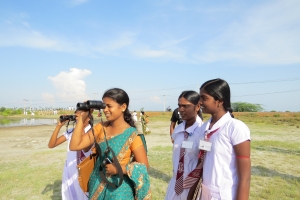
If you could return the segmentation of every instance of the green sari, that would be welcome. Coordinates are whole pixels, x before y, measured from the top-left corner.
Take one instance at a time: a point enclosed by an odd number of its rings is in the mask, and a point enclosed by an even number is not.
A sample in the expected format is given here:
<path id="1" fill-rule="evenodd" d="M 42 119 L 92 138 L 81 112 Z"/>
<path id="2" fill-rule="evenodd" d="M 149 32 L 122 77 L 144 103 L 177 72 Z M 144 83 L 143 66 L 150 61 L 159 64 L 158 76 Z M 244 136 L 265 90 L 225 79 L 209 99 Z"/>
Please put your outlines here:
<path id="1" fill-rule="evenodd" d="M 101 150 L 102 155 L 98 157 L 93 171 L 90 177 L 89 184 L 89 199 L 106 200 L 112 199 L 113 200 L 119 200 L 123 199 L 130 200 L 146 200 L 151 199 L 150 181 L 146 166 L 144 164 L 135 162 L 129 162 L 126 167 L 127 175 L 124 175 L 124 179 L 122 185 L 115 189 L 111 187 L 102 180 L 101 179 L 99 173 L 99 169 L 100 165 L 103 161 L 105 159 L 104 152 L 107 146 L 106 142 L 104 141 L 99 143 Z M 110 148 L 114 151 L 119 162 L 123 159 L 126 151 L 128 149 L 135 138 L 140 136 L 143 142 L 144 146 L 147 152 L 145 139 L 143 134 L 138 134 L 136 128 L 132 127 L 126 129 L 123 133 L 112 138 L 108 142 Z M 119 179 L 118 175 L 113 175 L 111 176 L 106 176 L 109 181 L 117 184 L 119 183 Z M 112 152 L 108 155 L 110 160 L 112 160 Z M 104 169 L 104 174 L 106 173 Z"/>

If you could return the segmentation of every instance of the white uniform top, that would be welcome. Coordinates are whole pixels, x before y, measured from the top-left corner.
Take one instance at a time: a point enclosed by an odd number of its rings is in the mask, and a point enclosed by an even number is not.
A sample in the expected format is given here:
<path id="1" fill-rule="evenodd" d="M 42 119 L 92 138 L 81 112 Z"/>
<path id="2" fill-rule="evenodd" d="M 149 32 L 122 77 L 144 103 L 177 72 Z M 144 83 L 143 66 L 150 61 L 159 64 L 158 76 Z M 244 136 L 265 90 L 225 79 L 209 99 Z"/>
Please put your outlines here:
<path id="1" fill-rule="evenodd" d="M 132 113 L 132 117 L 135 123 L 136 121 L 137 123 L 137 113 L 135 112 Z"/>
<path id="2" fill-rule="evenodd" d="M 209 124 L 210 126 L 211 119 L 210 119 L 202 125 L 202 127 L 196 130 L 201 136 L 200 138 L 203 140 L 205 135 L 205 131 L 211 132 L 219 128 L 219 130 L 210 136 L 209 140 L 212 144 L 211 151 L 207 152 L 204 161 L 203 169 L 202 200 L 211 199 L 234 199 L 236 195 L 237 185 L 238 181 L 238 177 L 236 165 L 236 155 L 233 146 L 248 140 L 250 140 L 250 130 L 242 121 L 232 118 L 229 112 L 228 112 L 220 118 L 213 126 L 209 131 Z"/>
<path id="3" fill-rule="evenodd" d="M 196 167 L 198 160 L 199 148 L 198 150 L 200 136 L 199 131 L 197 134 L 195 131 L 197 127 L 201 126 L 203 122 L 199 116 L 197 116 L 195 123 L 191 126 L 185 130 L 185 126 L 186 122 L 185 121 L 177 126 L 176 126 L 172 135 L 173 141 L 174 139 L 173 150 L 173 175 L 169 183 L 167 191 L 165 198 L 165 200 L 186 200 L 187 198 L 188 193 L 189 189 L 183 189 L 183 192 L 178 196 L 176 195 L 175 190 L 175 185 L 180 153 L 180 149 L 184 140 L 184 132 L 186 131 L 192 134 L 185 140 L 193 142 L 193 145 L 191 149 L 186 148 L 186 153 L 184 157 L 184 164 L 183 181 L 191 171 L 196 168 Z"/>
<path id="4" fill-rule="evenodd" d="M 68 141 L 67 152 L 67 157 L 63 173 L 61 191 L 63 200 L 78 199 L 83 200 L 87 200 L 88 198 L 87 194 L 84 193 L 79 184 L 78 180 L 77 159 L 77 151 L 70 151 L 69 146 L 71 138 L 73 133 L 73 129 L 69 129 L 68 131 L 64 133 L 64 135 Z M 90 149 L 88 152 L 81 151 L 84 153 L 85 157 L 89 156 L 91 153 Z M 91 128 L 89 124 L 84 130 L 86 134 Z"/>

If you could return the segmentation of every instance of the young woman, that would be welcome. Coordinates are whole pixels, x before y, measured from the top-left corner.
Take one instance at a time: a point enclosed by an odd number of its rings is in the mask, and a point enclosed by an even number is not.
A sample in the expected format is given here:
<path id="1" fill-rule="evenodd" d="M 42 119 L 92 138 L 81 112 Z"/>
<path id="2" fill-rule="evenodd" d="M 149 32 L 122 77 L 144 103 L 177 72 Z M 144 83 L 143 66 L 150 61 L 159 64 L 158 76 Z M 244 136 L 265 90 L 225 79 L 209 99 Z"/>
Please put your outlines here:
<path id="1" fill-rule="evenodd" d="M 75 128 L 70 145 L 70 150 L 76 150 L 83 149 L 94 143 L 94 136 L 95 136 L 97 144 L 99 144 L 101 151 L 97 160 L 89 181 L 89 199 L 129 199 L 151 199 L 150 184 L 149 176 L 147 172 L 148 164 L 146 144 L 143 134 L 139 134 L 136 129 L 134 122 L 128 109 L 129 103 L 129 98 L 127 94 L 124 90 L 118 88 L 114 88 L 105 92 L 102 99 L 106 106 L 103 110 L 105 116 L 108 120 L 103 124 L 98 124 L 84 136 L 79 133 L 83 126 L 83 122 L 88 118 L 91 113 L 88 112 L 82 113 Z M 124 177 L 123 183 L 120 186 L 120 180 L 123 173 Z M 113 158 L 113 152 L 115 155 L 115 161 Z M 122 168 L 118 171 L 118 166 Z M 111 151 L 107 151 L 110 147 Z"/>
<path id="2" fill-rule="evenodd" d="M 200 104 L 203 113 L 211 114 L 211 118 L 206 122 L 202 126 L 199 130 L 199 134 L 201 134 L 200 145 L 200 163 L 202 156 L 203 170 L 202 195 L 197 198 L 204 200 L 217 199 L 230 199 L 245 200 L 249 198 L 251 169 L 250 154 L 250 132 L 247 126 L 241 121 L 233 118 L 230 99 L 230 88 L 227 82 L 221 79 L 216 79 L 205 82 L 200 88 Z"/>
<path id="3" fill-rule="evenodd" d="M 142 109 L 141 111 L 141 118 L 142 130 L 145 135 L 146 135 L 151 133 L 150 129 L 149 129 L 147 124 L 148 124 L 149 121 L 148 118 L 150 116 L 146 115 L 146 114 Z"/>
<path id="4" fill-rule="evenodd" d="M 49 148 L 53 148 L 67 141 L 68 141 L 67 156 L 66 162 L 64 167 L 62 181 L 62 186 L 61 190 L 62 198 L 67 200 L 72 199 L 88 199 L 86 194 L 82 191 L 78 181 L 77 165 L 86 157 L 90 155 L 90 151 L 88 146 L 85 150 L 70 151 L 69 146 L 71 137 L 73 133 L 73 128 L 69 129 L 62 135 L 58 137 L 58 133 L 59 133 L 61 128 L 67 121 L 61 122 L 59 118 L 57 125 L 49 141 L 48 146 Z M 81 130 L 79 130 L 80 134 L 85 134 L 91 127 L 89 124 L 89 119 L 86 119 L 83 124 Z M 76 110 L 74 114 L 79 115 L 82 111 Z M 78 120 L 78 117 L 75 118 Z"/>
<path id="5" fill-rule="evenodd" d="M 166 195 L 164 200 L 176 200 L 187 199 L 190 187 L 183 187 L 183 180 L 195 169 L 197 164 L 198 158 L 199 148 L 198 150 L 199 134 L 195 133 L 196 128 L 202 125 L 202 119 L 197 115 L 200 114 L 200 106 L 199 101 L 200 97 L 198 93 L 194 91 L 183 91 L 180 95 L 178 99 L 178 109 L 182 118 L 183 122 L 177 126 L 175 128 L 171 137 L 174 141 L 173 146 L 173 176 L 169 183 Z"/>

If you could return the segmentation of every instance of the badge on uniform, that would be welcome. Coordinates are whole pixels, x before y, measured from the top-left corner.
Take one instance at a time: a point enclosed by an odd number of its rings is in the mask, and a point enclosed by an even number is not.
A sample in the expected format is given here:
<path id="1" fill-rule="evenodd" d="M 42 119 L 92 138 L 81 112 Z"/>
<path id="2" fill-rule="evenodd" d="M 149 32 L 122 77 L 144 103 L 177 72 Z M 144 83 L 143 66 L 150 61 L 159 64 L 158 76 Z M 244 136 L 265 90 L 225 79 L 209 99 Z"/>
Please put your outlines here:
<path id="1" fill-rule="evenodd" d="M 200 140 L 199 145 L 198 149 L 199 148 L 201 150 L 210 151 L 211 149 L 212 143 L 204 140 Z"/>
<path id="2" fill-rule="evenodd" d="M 192 149 L 193 145 L 193 142 L 191 141 L 183 141 L 182 146 L 182 148 L 191 149 Z"/>

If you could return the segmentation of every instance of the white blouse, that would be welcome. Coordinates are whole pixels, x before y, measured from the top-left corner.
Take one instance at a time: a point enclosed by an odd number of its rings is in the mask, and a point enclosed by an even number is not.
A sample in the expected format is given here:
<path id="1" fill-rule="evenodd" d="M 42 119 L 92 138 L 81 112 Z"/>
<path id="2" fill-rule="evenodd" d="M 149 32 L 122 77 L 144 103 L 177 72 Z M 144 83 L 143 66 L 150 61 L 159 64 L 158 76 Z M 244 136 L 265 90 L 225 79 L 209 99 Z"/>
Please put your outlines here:
<path id="1" fill-rule="evenodd" d="M 199 132 L 195 132 L 196 128 L 197 128 L 202 125 L 203 122 L 202 122 L 201 118 L 197 116 L 195 123 L 191 126 L 185 130 L 185 126 L 186 122 L 185 121 L 177 126 L 176 126 L 172 135 L 172 139 L 174 140 L 173 149 L 173 175 L 169 183 L 167 191 L 165 198 L 165 200 L 186 200 L 187 198 L 188 193 L 189 189 L 183 189 L 183 192 L 178 196 L 176 195 L 175 190 L 175 185 L 180 153 L 180 149 L 184 140 L 184 132 L 186 131 L 191 134 L 185 141 L 188 141 L 193 142 L 192 149 L 186 148 L 186 153 L 184 157 L 184 165 L 183 180 L 185 179 L 192 170 L 194 170 L 197 164 L 198 160 L 199 149 L 198 148 L 200 136 Z"/>
<path id="2" fill-rule="evenodd" d="M 236 194 L 238 179 L 236 164 L 236 155 L 233 146 L 241 143 L 245 141 L 250 140 L 250 130 L 242 121 L 232 118 L 229 112 L 228 112 L 220 118 L 213 126 L 210 130 L 208 130 L 211 120 L 210 119 L 202 125 L 202 127 L 196 130 L 197 134 L 201 136 L 200 137 L 203 141 L 206 131 L 210 132 L 219 129 L 208 139 L 212 144 L 211 151 L 207 152 L 204 159 L 203 171 L 202 200 L 209 199 L 234 199 Z"/>

